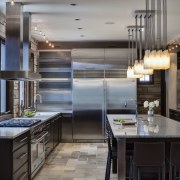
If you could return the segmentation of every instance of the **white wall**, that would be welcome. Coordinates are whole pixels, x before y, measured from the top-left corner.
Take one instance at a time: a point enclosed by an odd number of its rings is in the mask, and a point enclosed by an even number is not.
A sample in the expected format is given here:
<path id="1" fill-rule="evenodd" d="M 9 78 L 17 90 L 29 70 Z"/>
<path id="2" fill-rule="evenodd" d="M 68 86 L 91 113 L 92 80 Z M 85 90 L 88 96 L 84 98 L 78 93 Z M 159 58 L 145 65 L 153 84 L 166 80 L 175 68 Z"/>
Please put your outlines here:
<path id="1" fill-rule="evenodd" d="M 177 76 L 177 55 L 176 53 L 172 53 L 170 54 L 171 58 L 171 65 L 170 69 L 166 71 L 166 82 L 167 90 L 166 95 L 167 99 L 166 106 L 166 111 L 168 118 L 169 116 L 169 109 L 171 108 L 176 109 L 177 107 L 177 82 L 176 84 Z"/>

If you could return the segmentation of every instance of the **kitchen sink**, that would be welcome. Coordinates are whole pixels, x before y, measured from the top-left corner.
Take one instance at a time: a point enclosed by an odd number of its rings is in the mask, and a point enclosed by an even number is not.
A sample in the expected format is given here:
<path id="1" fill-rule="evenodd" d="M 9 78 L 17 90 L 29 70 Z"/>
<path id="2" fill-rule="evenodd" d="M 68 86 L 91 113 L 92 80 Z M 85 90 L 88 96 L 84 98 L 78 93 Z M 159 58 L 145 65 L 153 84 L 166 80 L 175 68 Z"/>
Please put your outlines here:
<path id="1" fill-rule="evenodd" d="M 55 114 L 55 112 L 36 112 L 35 116 L 33 117 L 46 116 L 50 116 Z"/>

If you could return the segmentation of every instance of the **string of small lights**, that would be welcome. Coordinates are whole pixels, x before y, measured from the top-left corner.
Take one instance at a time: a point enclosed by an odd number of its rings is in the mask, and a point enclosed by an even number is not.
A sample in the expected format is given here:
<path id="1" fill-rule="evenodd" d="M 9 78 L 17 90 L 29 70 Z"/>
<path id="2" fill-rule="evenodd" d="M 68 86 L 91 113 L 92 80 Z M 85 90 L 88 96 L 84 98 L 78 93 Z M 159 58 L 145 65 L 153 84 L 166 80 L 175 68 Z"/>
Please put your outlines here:
<path id="1" fill-rule="evenodd" d="M 46 36 L 45 33 L 41 32 L 43 31 L 38 29 L 40 28 L 36 27 L 38 26 L 36 25 L 33 30 L 34 30 L 34 31 L 39 33 L 39 36 L 40 34 L 45 41 L 49 47 L 54 48 L 54 44 L 51 43 Z"/>
<path id="2" fill-rule="evenodd" d="M 168 44 L 168 48 L 169 52 L 173 52 L 177 50 L 178 48 L 179 50 L 180 44 L 180 39 L 178 39 Z"/>

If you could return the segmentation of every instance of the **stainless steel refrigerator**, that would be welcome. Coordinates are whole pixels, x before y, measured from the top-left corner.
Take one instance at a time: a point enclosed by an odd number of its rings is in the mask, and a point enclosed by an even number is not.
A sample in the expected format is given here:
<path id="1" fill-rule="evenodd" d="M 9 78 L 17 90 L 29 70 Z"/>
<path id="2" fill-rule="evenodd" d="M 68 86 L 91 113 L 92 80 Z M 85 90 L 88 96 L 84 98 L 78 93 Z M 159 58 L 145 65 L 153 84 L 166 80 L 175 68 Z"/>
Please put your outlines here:
<path id="1" fill-rule="evenodd" d="M 106 113 L 113 113 L 136 112 L 136 80 L 126 78 L 126 74 L 127 62 L 125 58 L 126 49 L 120 50 L 114 50 L 112 51 L 104 49 L 87 49 L 83 50 L 76 50 L 72 52 L 73 76 L 73 83 L 72 87 L 73 97 L 73 142 L 97 142 L 101 141 L 105 139 L 105 129 Z"/>
<path id="2" fill-rule="evenodd" d="M 78 79 L 78 78 L 73 80 L 73 140 L 91 140 L 96 141 L 105 139 L 104 138 L 104 87 L 103 82 L 104 84 L 104 79 L 97 78 L 95 79 L 88 78 L 82 79 Z"/>

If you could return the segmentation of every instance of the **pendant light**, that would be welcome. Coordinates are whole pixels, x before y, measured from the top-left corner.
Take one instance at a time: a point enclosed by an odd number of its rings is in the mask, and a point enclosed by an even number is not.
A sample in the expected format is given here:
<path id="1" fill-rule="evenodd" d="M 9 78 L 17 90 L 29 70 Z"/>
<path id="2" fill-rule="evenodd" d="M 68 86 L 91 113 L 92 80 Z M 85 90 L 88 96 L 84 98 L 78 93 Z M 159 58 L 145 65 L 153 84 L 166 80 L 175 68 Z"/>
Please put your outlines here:
<path id="1" fill-rule="evenodd" d="M 170 68 L 170 56 L 168 50 L 166 49 L 167 39 L 167 4 L 166 0 L 163 0 L 163 49 L 161 49 L 161 27 L 161 0 L 158 0 L 157 3 L 157 42 L 157 50 L 151 50 L 153 51 L 147 50 L 145 51 L 144 62 L 144 67 L 146 68 L 150 68 L 158 70 L 165 70 Z M 149 2 L 150 1 L 146 0 L 146 12 L 150 11 L 149 10 Z M 152 25 L 148 28 L 150 29 L 154 28 L 155 30 L 155 27 L 152 27 Z M 152 13 L 150 17 L 149 19 L 152 18 Z M 146 15 L 148 19 L 148 12 Z"/>
<path id="2" fill-rule="evenodd" d="M 138 31 L 139 31 L 139 61 L 137 60 L 135 61 L 134 68 L 134 72 L 135 74 L 148 75 L 152 75 L 153 73 L 153 69 L 145 69 L 144 66 L 144 62 L 142 58 L 142 27 L 143 29 L 142 22 L 142 15 L 140 15 L 140 27 Z"/>
<path id="3" fill-rule="evenodd" d="M 127 72 L 127 78 L 141 78 L 144 76 L 139 74 L 136 75 L 134 72 L 134 29 L 130 30 L 132 31 L 132 47 L 130 50 L 130 42 L 129 45 L 129 54 L 131 51 L 131 61 L 129 57 L 129 60 L 130 64 L 129 64 Z"/>
<path id="4" fill-rule="evenodd" d="M 130 33 L 130 29 L 128 29 L 128 65 L 127 74 L 127 78 L 132 78 L 133 74 L 133 73 L 131 65 L 131 55 L 130 42 L 130 35 L 131 37 Z"/>

